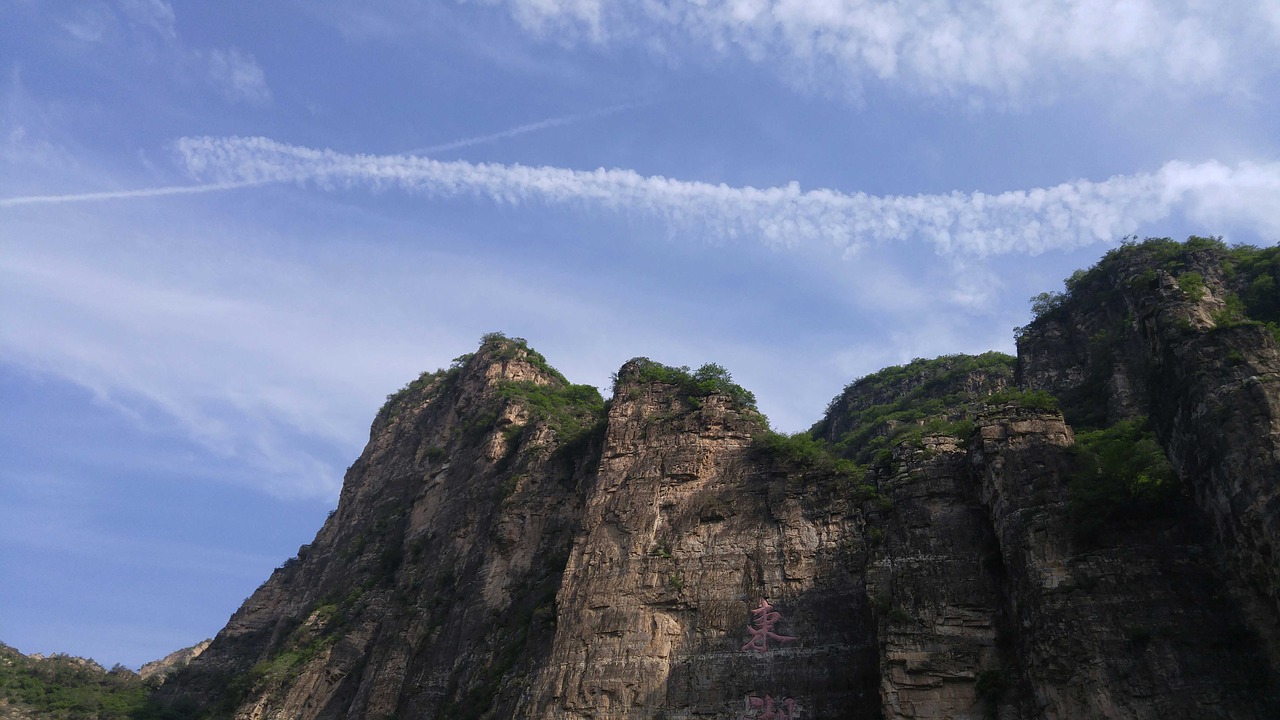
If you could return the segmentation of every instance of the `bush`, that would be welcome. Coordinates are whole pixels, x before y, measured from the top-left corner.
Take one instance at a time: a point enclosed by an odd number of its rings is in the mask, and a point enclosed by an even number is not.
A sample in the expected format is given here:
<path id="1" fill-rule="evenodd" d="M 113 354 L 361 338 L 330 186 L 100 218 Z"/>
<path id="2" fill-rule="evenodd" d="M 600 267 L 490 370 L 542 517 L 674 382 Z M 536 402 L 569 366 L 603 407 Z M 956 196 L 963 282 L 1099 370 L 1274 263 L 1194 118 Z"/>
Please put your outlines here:
<path id="1" fill-rule="evenodd" d="M 1045 412 L 1056 412 L 1059 408 L 1057 399 L 1046 391 L 1042 390 L 1030 390 L 1008 389 L 987 397 L 984 402 L 989 406 L 1002 405 L 1011 403 L 1023 408 Z"/>
<path id="2" fill-rule="evenodd" d="M 978 697 L 986 707 L 986 717 L 993 719 L 998 717 L 998 705 L 1008 690 L 1009 683 L 1003 672 L 998 669 L 987 669 L 978 674 L 975 683 L 975 691 Z"/>
<path id="3" fill-rule="evenodd" d="M 69 720 L 125 720 L 144 710 L 149 689 L 137 675 L 119 666 L 108 672 L 95 663 L 60 655 L 39 659 L 29 658 L 0 643 L 0 698 L 31 708 L 39 717 L 62 718 Z"/>
<path id="4" fill-rule="evenodd" d="M 759 450 L 800 468 L 842 476 L 857 481 L 862 479 L 867 471 L 866 467 L 840 457 L 824 442 L 804 432 L 789 435 L 768 431 L 754 437 L 754 446 Z"/>
<path id="5" fill-rule="evenodd" d="M 590 431 L 603 421 L 604 401 L 597 388 L 589 385 L 547 385 L 524 381 L 505 382 L 498 390 L 498 396 L 505 399 L 519 401 L 529 410 L 533 421 L 546 421 L 562 441 L 569 442 Z M 512 426 L 506 439 L 513 448 L 525 426 Z"/>
<path id="6" fill-rule="evenodd" d="M 1069 510 L 1077 538 L 1087 543 L 1095 542 L 1106 528 L 1130 521 L 1157 516 L 1167 512 L 1180 493 L 1179 481 L 1154 434 L 1146 426 L 1146 418 L 1136 418 L 1118 423 L 1107 429 L 1078 432 L 1074 449 L 1075 467 L 1068 480 Z"/>
<path id="7" fill-rule="evenodd" d="M 1203 276 L 1197 272 L 1187 272 L 1178 276 L 1177 281 L 1180 288 L 1192 301 L 1197 302 L 1204 298 L 1205 292 L 1205 282 Z"/>
<path id="8" fill-rule="evenodd" d="M 643 383 L 660 383 L 676 386 L 685 398 L 695 404 L 703 398 L 717 394 L 728 396 L 735 404 L 753 410 L 757 410 L 755 394 L 733 382 L 730 373 L 722 366 L 715 363 L 706 363 L 693 372 L 688 366 L 672 367 L 644 358 L 634 358 L 629 364 L 634 370 L 634 380 Z M 615 377 L 615 394 L 618 378 Z"/>
<path id="9" fill-rule="evenodd" d="M 424 390 L 448 375 L 451 371 L 439 369 L 435 371 L 424 371 L 414 380 L 408 383 L 395 392 L 388 395 L 383 405 L 379 410 L 379 414 L 388 413 L 393 417 L 400 411 L 399 405 L 412 394 Z M 461 366 L 455 365 L 453 370 Z"/>
<path id="10" fill-rule="evenodd" d="M 1069 296 L 1060 292 L 1047 291 L 1038 294 L 1030 299 L 1032 313 L 1035 319 L 1039 319 L 1048 315 L 1062 308 Z"/>
<path id="11" fill-rule="evenodd" d="M 508 337 L 500 332 L 491 332 L 482 336 L 482 344 L 481 351 L 488 351 L 493 359 L 500 360 L 520 359 L 532 365 L 544 374 L 554 378 L 567 385 L 570 384 L 565 376 L 549 364 L 543 355 L 530 347 L 525 339 L 517 337 Z"/>

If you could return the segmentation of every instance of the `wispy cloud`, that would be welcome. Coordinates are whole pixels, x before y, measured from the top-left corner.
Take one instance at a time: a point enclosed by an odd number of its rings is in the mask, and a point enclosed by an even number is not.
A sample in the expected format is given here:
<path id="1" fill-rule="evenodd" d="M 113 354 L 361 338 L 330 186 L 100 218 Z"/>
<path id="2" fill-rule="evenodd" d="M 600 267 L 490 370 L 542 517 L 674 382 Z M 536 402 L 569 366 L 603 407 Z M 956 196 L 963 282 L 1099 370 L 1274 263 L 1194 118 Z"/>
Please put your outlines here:
<path id="1" fill-rule="evenodd" d="M 147 27 L 160 34 L 171 39 L 176 38 L 175 26 L 176 18 L 172 6 L 163 0 L 120 0 L 119 5 L 121 10 L 131 22 Z"/>
<path id="2" fill-rule="evenodd" d="M 502 140 L 546 129 L 568 125 L 609 115 L 637 107 L 637 104 L 621 104 L 589 112 L 572 114 L 555 117 L 521 125 L 499 132 L 462 139 L 442 144 L 408 150 L 404 154 L 426 154 L 444 152 Z"/>
<path id="3" fill-rule="evenodd" d="M 398 189 L 434 197 L 478 196 L 502 203 L 543 202 L 587 205 L 609 210 L 648 213 L 673 226 L 723 238 L 753 237 L 769 244 L 829 243 L 849 253 L 879 243 L 919 240 L 931 242 L 939 253 L 978 255 L 1033 253 L 1112 240 L 1181 211 L 1199 219 L 1223 221 L 1269 235 L 1280 233 L 1280 163 L 1242 163 L 1233 167 L 1216 162 L 1193 164 L 1171 161 L 1155 172 L 1113 177 L 1103 181 L 1077 180 L 1050 187 L 990 194 L 980 192 L 906 196 L 877 196 L 826 189 L 802 190 L 797 183 L 771 188 L 736 187 L 642 175 L 627 169 L 578 170 L 565 168 L 441 161 L 414 155 L 355 155 L 289 145 L 262 138 L 197 138 L 177 140 L 176 149 L 191 174 L 219 183 L 272 182 L 311 183 L 320 188 L 363 187 L 372 190 Z"/>
<path id="4" fill-rule="evenodd" d="M 596 0 L 493 0 L 502 5 L 527 29 L 557 38 L 578 37 L 597 43 L 624 42 L 649 45 L 659 37 L 672 53 L 692 44 L 722 52 L 739 52 L 766 65 L 785 66 L 855 87 L 872 80 L 941 96 L 976 95 L 1008 100 L 1055 90 L 1066 78 L 1118 79 L 1129 85 L 1192 87 L 1213 93 L 1237 89 L 1278 65 L 1280 36 L 1268 30 L 1276 15 L 1273 0 L 1230 3 L 1204 3 L 1193 0 L 1133 0 L 1121 3 L 1068 0 L 1034 3 L 991 0 L 956 3 L 942 0 L 908 3 L 880 0 L 841 2 L 834 0 L 708 0 L 696 3 L 625 0 L 605 4 Z"/>
<path id="5" fill-rule="evenodd" d="M 297 328 L 305 318 L 280 319 L 290 311 L 264 305 L 261 300 L 186 290 L 174 282 L 160 282 L 148 271 L 132 268 L 105 268 L 101 255 L 93 262 L 77 261 L 57 252 L 26 251 L 15 246 L 0 262 L 5 305 L 24 308 L 24 314 L 9 314 L 0 330 L 0 353 L 6 362 L 64 378 L 91 390 L 98 400 L 142 425 L 154 423 L 156 432 L 176 432 L 222 459 L 238 461 L 251 468 L 264 489 L 280 495 L 323 496 L 337 488 L 338 474 L 328 458 L 308 450 L 309 444 L 350 442 L 353 428 L 334 421 L 332 408 L 320 408 L 307 394 L 297 391 L 308 379 L 282 389 L 272 370 L 290 350 L 272 339 L 282 334 L 281 325 Z M 220 364 L 235 358 L 255 368 L 258 375 L 228 373 Z M 191 276 L 192 267 L 180 271 L 170 264 L 160 273 Z M 63 230 L 85 234 L 74 215 Z M 79 251 L 87 256 L 97 250 L 87 243 Z M 309 370 L 294 363 L 301 376 Z"/>
<path id="6" fill-rule="evenodd" d="M 114 17 L 107 7 L 90 5 L 78 8 L 75 14 L 59 21 L 59 25 L 70 35 L 77 40 L 88 43 L 95 43 L 100 41 L 110 32 L 114 24 Z"/>
<path id="7" fill-rule="evenodd" d="M 237 48 L 231 47 L 226 49 L 216 49 L 209 51 L 206 55 L 211 80 L 219 87 L 227 98 L 233 101 L 245 101 L 263 105 L 271 100 L 271 93 L 266 81 L 265 74 L 252 55 Z"/>
<path id="8" fill-rule="evenodd" d="M 52 195 L 41 195 L 0 198 L 0 208 L 39 204 L 77 203 L 129 199 L 135 199 L 225 191 L 262 184 L 254 182 L 225 182 L 196 185 L 173 186 L 130 190 Z"/>

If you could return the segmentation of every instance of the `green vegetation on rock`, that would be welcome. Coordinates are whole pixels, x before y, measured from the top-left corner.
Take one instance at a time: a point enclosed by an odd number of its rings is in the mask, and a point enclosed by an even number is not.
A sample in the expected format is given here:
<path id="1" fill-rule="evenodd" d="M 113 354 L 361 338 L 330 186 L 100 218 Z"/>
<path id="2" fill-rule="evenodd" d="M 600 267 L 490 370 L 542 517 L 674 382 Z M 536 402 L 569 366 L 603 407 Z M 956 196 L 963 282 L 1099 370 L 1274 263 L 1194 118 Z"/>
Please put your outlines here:
<path id="1" fill-rule="evenodd" d="M 389 395 L 379 412 L 379 418 L 387 413 L 391 417 L 397 416 L 408 399 L 445 380 L 455 378 L 466 364 L 478 354 L 484 354 L 492 360 L 505 361 L 518 358 L 537 368 L 542 373 L 568 386 L 568 379 L 547 362 L 544 356 L 530 348 L 525 338 L 509 337 L 500 332 L 490 332 L 482 336 L 481 347 L 474 353 L 467 353 L 453 359 L 449 367 L 421 373 L 419 377 Z"/>
<path id="2" fill-rule="evenodd" d="M 1166 512 L 1181 491 L 1178 479 L 1154 433 L 1147 429 L 1147 418 L 1133 418 L 1104 429 L 1078 432 L 1074 449 L 1076 468 L 1068 480 L 1070 516 L 1078 539 L 1087 542 L 1095 542 L 1107 528 L 1133 520 L 1152 517 Z"/>
<path id="3" fill-rule="evenodd" d="M 1026 327 L 1014 329 L 1020 343 L 1030 340 L 1042 345 L 1036 352 L 1075 355 L 1072 361 L 1085 372 L 1079 379 L 1060 388 L 1061 410 L 1073 428 L 1107 427 L 1117 409 L 1109 403 L 1110 386 L 1118 364 L 1142 354 L 1142 323 L 1165 322 L 1169 331 L 1182 336 L 1228 332 L 1247 327 L 1263 328 L 1277 344 L 1280 338 L 1280 247 L 1228 246 L 1218 238 L 1193 236 L 1181 243 L 1168 238 L 1127 239 L 1088 269 L 1077 271 L 1064 281 L 1065 291 L 1042 293 L 1031 299 L 1034 318 Z M 1195 321 L 1196 313 L 1176 306 L 1178 302 L 1209 303 L 1211 325 Z M 1243 362 L 1241 352 L 1223 350 L 1229 363 Z M 1047 338 L 1068 338 L 1045 345 Z M 1155 308 L 1165 309 L 1155 315 L 1145 315 Z M 1170 294 L 1170 280 L 1177 288 Z"/>
<path id="4" fill-rule="evenodd" d="M 672 367 L 641 357 L 630 361 L 627 365 L 631 372 L 629 378 L 641 383 L 661 383 L 676 386 L 684 398 L 696 404 L 703 398 L 716 394 L 727 395 L 738 405 L 754 410 L 756 406 L 756 399 L 753 393 L 733 382 L 730 373 L 723 366 L 713 363 L 706 363 L 693 372 L 688 366 Z"/>
<path id="5" fill-rule="evenodd" d="M 514 337 L 509 337 L 500 332 L 491 332 L 482 336 L 482 346 L 479 352 L 487 352 L 493 360 L 504 361 L 518 358 L 532 365 L 544 374 L 552 377 L 564 384 L 570 384 L 565 376 L 549 364 L 544 356 L 530 347 L 524 338 Z"/>
<path id="6" fill-rule="evenodd" d="M 93 662 L 57 654 L 46 658 L 28 657 L 0 642 L 0 697 L 15 705 L 27 708 L 37 717 L 59 720 L 126 720 L 137 717 L 145 706 L 150 687 L 136 674 L 120 666 L 108 671 Z"/>
<path id="7" fill-rule="evenodd" d="M 531 417 L 530 425 L 536 422 L 547 422 L 563 444 L 570 445 L 597 429 L 604 419 L 605 403 L 597 388 L 583 384 L 548 385 L 525 381 L 504 383 L 498 390 L 498 396 L 504 399 L 518 402 L 528 409 Z M 508 445 L 514 448 L 526 426 L 512 426 L 506 430 Z"/>
<path id="8" fill-rule="evenodd" d="M 1133 290 L 1149 289 L 1157 278 L 1157 269 L 1172 274 L 1180 288 L 1192 302 L 1201 300 L 1207 292 L 1206 277 L 1201 269 L 1218 268 L 1226 281 L 1224 301 L 1228 310 L 1215 319 L 1218 325 L 1261 324 L 1280 342 L 1280 246 L 1262 248 L 1246 245 L 1227 246 L 1220 238 L 1192 236 L 1182 243 L 1168 238 L 1148 238 L 1140 242 L 1128 237 L 1120 246 L 1108 252 L 1092 268 L 1078 271 L 1064 281 L 1065 292 L 1042 292 L 1031 299 L 1033 322 L 1058 316 L 1070 302 L 1087 301 L 1090 306 L 1099 307 L 1114 298 L 1122 284 Z M 1141 267 L 1142 271 L 1123 278 L 1118 277 L 1124 268 Z M 1015 334 L 1021 336 L 1028 328 L 1016 328 Z"/>
<path id="9" fill-rule="evenodd" d="M 1022 408 L 1046 412 L 1058 411 L 1059 407 L 1058 400 L 1045 390 L 1029 390 L 1010 388 L 998 392 L 986 397 L 983 401 L 985 405 L 992 406 L 1012 404 Z"/>
<path id="10" fill-rule="evenodd" d="M 972 418 L 983 400 L 1004 390 L 1013 380 L 1015 357 L 992 351 L 978 355 L 950 355 L 932 359 L 917 359 L 908 364 L 890 367 L 854 381 L 830 403 L 824 418 L 809 431 L 812 436 L 834 439 L 834 452 L 859 464 L 884 464 L 892 448 L 906 442 L 920 442 L 924 434 L 948 434 L 964 439 L 973 432 Z"/>
<path id="11" fill-rule="evenodd" d="M 839 456 L 824 442 L 805 432 L 786 434 L 769 431 L 755 437 L 754 445 L 758 449 L 802 469 L 860 480 L 867 473 L 867 468 Z"/>
<path id="12" fill-rule="evenodd" d="M 837 455 L 828 443 L 805 432 L 789 434 L 766 431 L 753 437 L 753 450 L 758 454 L 771 458 L 800 473 L 807 478 L 816 478 L 820 481 L 830 483 L 830 487 L 840 495 L 859 501 L 874 501 L 879 509 L 889 509 L 893 503 L 868 479 L 868 467 Z"/>
<path id="13" fill-rule="evenodd" d="M 455 365 L 451 370 L 440 369 L 433 371 L 424 371 L 419 377 L 408 383 L 395 392 L 388 395 L 378 414 L 379 419 L 384 416 L 395 417 L 403 408 L 404 402 L 412 396 L 426 389 L 447 376 L 452 372 L 456 372 L 458 366 Z"/>

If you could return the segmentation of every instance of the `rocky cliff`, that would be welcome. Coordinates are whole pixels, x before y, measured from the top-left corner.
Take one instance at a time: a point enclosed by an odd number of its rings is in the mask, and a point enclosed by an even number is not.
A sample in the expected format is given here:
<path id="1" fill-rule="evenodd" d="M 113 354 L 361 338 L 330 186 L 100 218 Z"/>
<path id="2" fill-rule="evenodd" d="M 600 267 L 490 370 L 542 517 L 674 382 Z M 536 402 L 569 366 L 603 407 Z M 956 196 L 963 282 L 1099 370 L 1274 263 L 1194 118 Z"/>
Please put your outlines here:
<path id="1" fill-rule="evenodd" d="M 138 675 L 144 680 L 153 681 L 156 685 L 161 684 L 171 675 L 184 667 L 197 657 L 212 643 L 207 639 L 191 647 L 183 648 L 173 652 L 161 659 L 145 663 L 139 668 Z"/>
<path id="2" fill-rule="evenodd" d="M 373 425 L 369 444 L 347 474 L 339 505 L 314 539 L 251 596 L 204 652 L 157 691 L 154 714 L 243 718 L 1262 718 L 1280 717 L 1277 540 L 1280 517 L 1280 364 L 1265 277 L 1280 283 L 1280 262 L 1271 251 L 1230 250 L 1211 240 L 1124 246 L 1037 303 L 1038 319 L 1019 332 L 1019 355 L 953 356 L 891 368 L 850 384 L 811 432 L 789 437 L 771 433 L 749 394 L 715 364 L 692 371 L 637 358 L 621 368 L 607 403 L 593 388 L 572 385 L 524 342 L 494 335 L 448 370 L 425 374 L 388 399 Z"/>

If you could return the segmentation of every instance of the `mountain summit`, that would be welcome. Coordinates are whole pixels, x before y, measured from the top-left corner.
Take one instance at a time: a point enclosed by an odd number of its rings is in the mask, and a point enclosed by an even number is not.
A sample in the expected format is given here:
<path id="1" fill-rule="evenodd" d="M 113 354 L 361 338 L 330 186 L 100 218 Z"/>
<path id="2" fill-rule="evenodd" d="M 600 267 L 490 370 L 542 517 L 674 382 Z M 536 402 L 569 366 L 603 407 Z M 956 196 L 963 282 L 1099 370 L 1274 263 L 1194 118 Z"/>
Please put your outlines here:
<path id="1" fill-rule="evenodd" d="M 317 535 L 248 599 L 205 651 L 156 691 L 153 715 L 314 720 L 340 718 L 1269 718 L 1280 717 L 1276 665 L 1280 657 L 1280 351 L 1280 253 L 1196 238 L 1127 244 L 1034 303 L 1038 318 L 1018 332 L 1018 358 L 995 353 L 914 361 L 852 382 L 809 434 L 772 433 L 750 396 L 717 364 L 690 371 L 639 358 L 621 367 L 608 402 L 593 387 L 571 384 L 522 340 L 494 334 L 447 370 L 424 374 L 390 397 L 373 422 L 369 444 L 347 473 L 339 504 Z"/>

